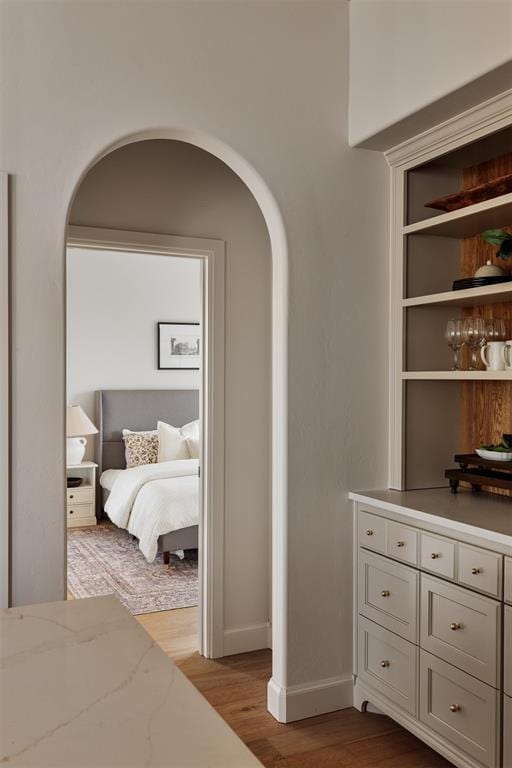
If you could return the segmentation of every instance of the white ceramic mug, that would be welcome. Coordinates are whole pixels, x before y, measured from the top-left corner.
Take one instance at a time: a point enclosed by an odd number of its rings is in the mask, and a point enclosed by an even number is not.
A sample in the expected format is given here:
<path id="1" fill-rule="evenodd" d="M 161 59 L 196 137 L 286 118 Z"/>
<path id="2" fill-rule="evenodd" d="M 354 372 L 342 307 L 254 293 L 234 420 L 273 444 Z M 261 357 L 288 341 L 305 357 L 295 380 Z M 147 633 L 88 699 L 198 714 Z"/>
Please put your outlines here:
<path id="1" fill-rule="evenodd" d="M 512 370 L 512 340 L 507 340 L 503 349 L 503 358 L 506 370 Z"/>
<path id="2" fill-rule="evenodd" d="M 505 369 L 505 359 L 504 355 L 505 345 L 505 341 L 492 341 L 486 343 L 481 349 L 481 358 L 487 369 L 497 371 Z"/>

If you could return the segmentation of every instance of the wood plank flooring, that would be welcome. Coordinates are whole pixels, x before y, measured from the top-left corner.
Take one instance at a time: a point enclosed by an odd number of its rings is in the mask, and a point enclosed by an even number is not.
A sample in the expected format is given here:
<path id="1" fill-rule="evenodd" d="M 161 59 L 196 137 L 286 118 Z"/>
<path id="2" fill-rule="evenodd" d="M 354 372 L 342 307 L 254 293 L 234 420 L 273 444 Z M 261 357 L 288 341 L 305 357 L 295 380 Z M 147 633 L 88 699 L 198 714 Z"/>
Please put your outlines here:
<path id="1" fill-rule="evenodd" d="M 373 714 L 362 714 L 352 708 L 285 725 L 277 722 L 266 710 L 266 686 L 271 674 L 271 652 L 266 650 L 232 656 L 217 660 L 208 660 L 197 654 L 197 609 L 190 608 L 144 615 L 135 617 L 167 654 L 174 659 L 183 672 L 229 725 L 267 768 L 451 768 L 449 763 L 387 717 Z"/>

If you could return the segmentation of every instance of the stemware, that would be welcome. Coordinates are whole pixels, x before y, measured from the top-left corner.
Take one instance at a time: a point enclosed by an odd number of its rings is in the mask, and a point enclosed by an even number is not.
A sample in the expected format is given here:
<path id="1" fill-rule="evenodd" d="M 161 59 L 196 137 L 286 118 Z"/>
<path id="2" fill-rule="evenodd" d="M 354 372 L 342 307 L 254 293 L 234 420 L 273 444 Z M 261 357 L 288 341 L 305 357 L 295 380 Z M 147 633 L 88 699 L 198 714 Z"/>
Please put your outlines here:
<path id="1" fill-rule="evenodd" d="M 445 332 L 445 338 L 453 353 L 453 365 L 451 370 L 455 371 L 460 369 L 460 359 L 459 361 L 460 350 L 464 342 L 462 334 L 463 326 L 463 322 L 459 319 L 452 319 L 448 321 Z"/>
<path id="2" fill-rule="evenodd" d="M 485 336 L 487 341 L 506 341 L 506 332 L 505 323 L 502 318 L 496 318 L 486 322 L 486 332 Z"/>
<path id="3" fill-rule="evenodd" d="M 467 345 L 471 352 L 471 360 L 469 370 L 477 370 L 478 366 L 477 351 L 486 337 L 486 325 L 482 317 L 466 317 L 463 322 L 462 333 L 462 337 L 465 344 Z"/>

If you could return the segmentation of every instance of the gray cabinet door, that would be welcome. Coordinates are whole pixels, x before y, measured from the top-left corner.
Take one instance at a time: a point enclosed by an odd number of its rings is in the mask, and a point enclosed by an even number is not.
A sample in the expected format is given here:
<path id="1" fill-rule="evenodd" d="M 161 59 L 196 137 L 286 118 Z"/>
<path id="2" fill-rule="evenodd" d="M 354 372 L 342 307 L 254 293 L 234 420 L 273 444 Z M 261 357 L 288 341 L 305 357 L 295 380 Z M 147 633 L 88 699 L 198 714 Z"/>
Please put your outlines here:
<path id="1" fill-rule="evenodd" d="M 512 765 L 512 699 L 508 695 L 504 695 L 503 700 L 504 711 L 503 712 L 503 768 L 510 768 Z"/>
<path id="2" fill-rule="evenodd" d="M 499 554 L 481 548 L 459 543 L 458 548 L 458 574 L 457 579 L 461 584 L 466 585 L 476 590 L 490 594 L 501 599 L 503 562 L 503 557 Z"/>
<path id="3" fill-rule="evenodd" d="M 503 687 L 505 692 L 508 696 L 512 696 L 512 607 L 507 605 L 504 608 L 504 651 L 503 655 L 504 663 L 504 680 Z"/>
<path id="4" fill-rule="evenodd" d="M 412 642 L 417 642 L 418 632 L 418 593 L 419 575 L 417 571 L 372 553 L 359 550 L 359 559 L 358 590 L 359 613 Z"/>
<path id="5" fill-rule="evenodd" d="M 490 685 L 497 686 L 499 681 L 500 666 L 501 604 L 485 596 L 476 594 L 465 589 L 422 574 L 421 587 L 420 646 L 426 650 L 447 661 Z"/>
<path id="6" fill-rule="evenodd" d="M 373 514 L 364 510 L 360 510 L 358 514 L 358 541 L 361 546 L 369 548 L 385 554 L 386 530 L 386 520 L 379 516 Z"/>
<path id="7" fill-rule="evenodd" d="M 399 637 L 391 632 L 360 616 L 358 631 L 359 642 L 358 655 L 358 676 L 363 680 L 413 716 L 417 717 L 417 699 L 418 647 Z"/>
<path id="8" fill-rule="evenodd" d="M 489 768 L 496 768 L 499 764 L 499 692 L 449 664 L 421 650 L 420 655 L 420 720 L 427 726 L 457 747 Z"/>

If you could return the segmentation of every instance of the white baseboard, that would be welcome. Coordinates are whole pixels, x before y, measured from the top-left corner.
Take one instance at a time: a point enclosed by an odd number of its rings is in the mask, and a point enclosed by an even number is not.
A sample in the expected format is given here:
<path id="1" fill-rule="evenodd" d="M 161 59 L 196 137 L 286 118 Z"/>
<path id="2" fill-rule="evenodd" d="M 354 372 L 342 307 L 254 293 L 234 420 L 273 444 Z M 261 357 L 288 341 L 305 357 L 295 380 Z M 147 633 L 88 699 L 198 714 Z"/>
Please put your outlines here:
<path id="1" fill-rule="evenodd" d="M 230 629 L 224 631 L 224 655 L 226 656 L 269 648 L 269 623 L 262 623 L 264 624 L 252 625 Z"/>
<path id="2" fill-rule="evenodd" d="M 342 709 L 353 706 L 353 681 L 351 676 L 346 678 L 339 677 L 326 679 L 307 684 L 295 685 L 283 688 L 272 678 L 268 685 L 268 711 L 280 722 L 287 723 Z"/>

